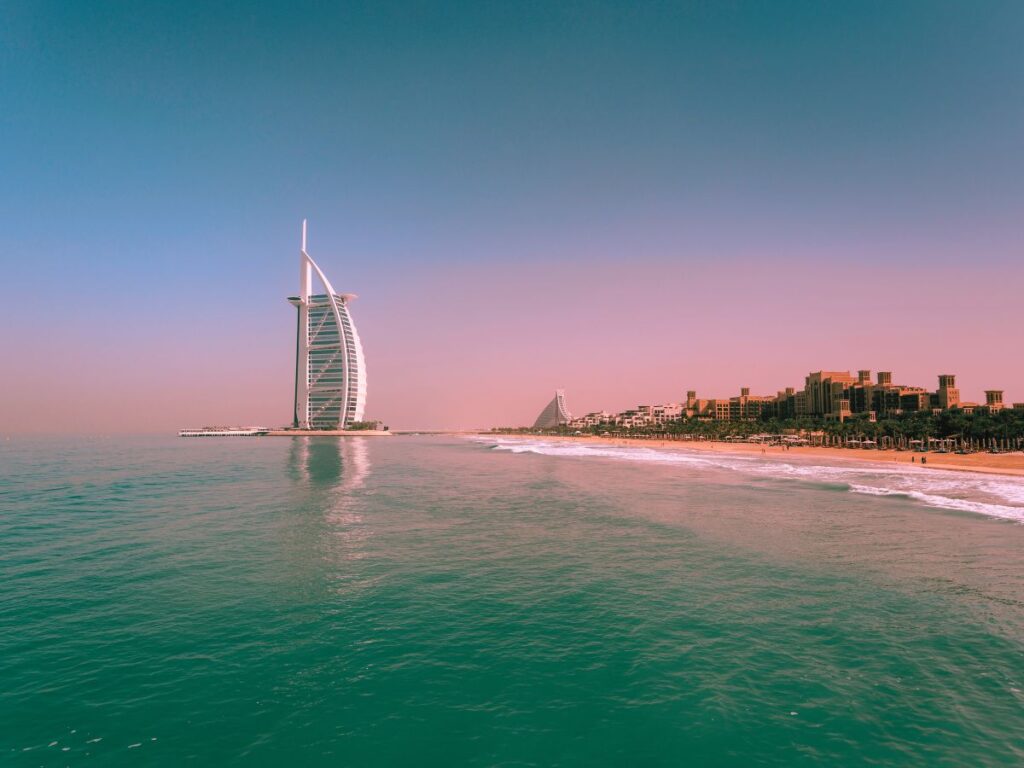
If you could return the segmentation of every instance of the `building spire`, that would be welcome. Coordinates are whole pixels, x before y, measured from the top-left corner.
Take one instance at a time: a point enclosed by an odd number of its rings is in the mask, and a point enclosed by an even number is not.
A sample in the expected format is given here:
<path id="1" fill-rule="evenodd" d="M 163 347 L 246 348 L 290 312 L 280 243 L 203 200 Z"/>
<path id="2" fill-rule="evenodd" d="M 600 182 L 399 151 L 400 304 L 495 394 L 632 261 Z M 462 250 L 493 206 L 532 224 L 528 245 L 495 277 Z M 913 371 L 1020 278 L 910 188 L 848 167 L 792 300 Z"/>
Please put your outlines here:
<path id="1" fill-rule="evenodd" d="M 311 260 L 306 250 L 307 246 L 307 220 L 304 218 L 302 222 L 301 245 L 300 256 L 300 300 L 307 303 L 312 290 L 312 269 Z"/>

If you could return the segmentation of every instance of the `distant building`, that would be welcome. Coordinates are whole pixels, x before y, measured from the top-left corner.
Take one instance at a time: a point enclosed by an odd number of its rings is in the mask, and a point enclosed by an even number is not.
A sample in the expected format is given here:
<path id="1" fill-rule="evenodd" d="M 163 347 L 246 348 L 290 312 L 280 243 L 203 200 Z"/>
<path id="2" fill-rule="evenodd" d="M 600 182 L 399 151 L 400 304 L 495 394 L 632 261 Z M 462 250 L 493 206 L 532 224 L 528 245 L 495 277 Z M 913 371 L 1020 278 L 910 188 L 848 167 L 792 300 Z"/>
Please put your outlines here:
<path id="1" fill-rule="evenodd" d="M 684 409 L 681 403 L 671 403 L 653 406 L 652 413 L 652 420 L 655 425 L 664 425 L 670 422 L 677 421 L 682 417 Z"/>
<path id="2" fill-rule="evenodd" d="M 714 411 L 712 401 L 698 398 L 695 390 L 687 391 L 684 413 L 688 418 L 714 418 Z"/>
<path id="3" fill-rule="evenodd" d="M 1003 399 L 1003 390 L 985 390 L 986 400 L 986 405 L 989 410 L 992 411 L 1002 410 L 1004 408 Z"/>
<path id="4" fill-rule="evenodd" d="M 805 390 L 809 415 L 818 416 L 842 421 L 851 414 L 849 398 L 846 394 L 846 390 L 858 381 L 847 372 L 829 371 L 811 372 L 805 379 Z"/>
<path id="5" fill-rule="evenodd" d="M 300 261 L 300 294 L 287 300 L 297 308 L 296 360 L 293 427 L 305 429 L 343 429 L 363 420 L 367 388 L 365 360 L 360 340 L 348 308 L 349 302 L 357 297 L 353 294 L 338 294 L 322 271 L 306 252 L 306 222 L 303 221 Z M 324 293 L 313 293 L 313 275 L 315 271 Z"/>
<path id="6" fill-rule="evenodd" d="M 537 418 L 533 426 L 534 429 L 551 429 L 556 427 L 569 425 L 572 420 L 572 416 L 568 410 L 565 401 L 565 391 L 558 388 L 552 401 L 545 407 Z"/>
<path id="7" fill-rule="evenodd" d="M 807 415 L 807 398 L 805 390 L 797 390 L 791 386 L 784 390 L 780 390 L 774 399 L 773 403 L 767 406 L 768 414 L 783 419 L 793 419 L 802 417 Z"/>
<path id="8" fill-rule="evenodd" d="M 765 410 L 766 406 L 774 401 L 774 397 L 768 396 L 750 395 L 750 387 L 742 387 L 740 396 L 729 398 L 729 419 L 734 421 L 751 420 L 756 420 L 760 418 Z"/>
<path id="9" fill-rule="evenodd" d="M 919 412 L 936 413 L 949 410 L 970 414 L 980 407 L 992 412 L 1004 409 L 1002 390 L 986 390 L 986 407 L 961 400 L 955 374 L 938 375 L 938 389 L 930 391 L 922 387 L 894 384 L 892 371 L 879 371 L 873 383 L 871 369 L 859 369 L 855 377 L 848 371 L 818 371 L 807 374 L 803 390 L 789 387 L 770 396 L 751 395 L 748 387 L 741 388 L 739 395 L 728 398 L 699 398 L 696 390 L 687 390 L 684 402 L 659 405 L 641 405 L 614 415 L 601 411 L 574 421 L 573 426 L 589 427 L 601 424 L 631 428 L 661 426 L 684 419 L 727 421 L 754 421 L 767 418 L 794 419 L 813 417 L 842 421 L 855 416 L 873 421 L 881 418 Z M 1024 403 L 1014 403 L 1014 409 L 1024 409 Z"/>
<path id="10" fill-rule="evenodd" d="M 861 369 L 855 379 L 848 372 L 820 371 L 806 376 L 804 393 L 806 415 L 842 420 L 854 415 L 866 415 L 873 420 L 878 415 L 888 416 L 921 411 L 947 410 L 961 406 L 960 395 L 954 374 L 939 375 L 939 388 L 933 393 L 923 388 L 893 384 L 891 371 L 878 372 L 876 383 L 871 383 L 871 370 Z M 776 399 L 775 412 L 779 414 L 790 414 L 795 410 L 782 400 L 794 397 L 788 394 L 784 399 L 781 392 Z"/>
<path id="11" fill-rule="evenodd" d="M 578 428 L 591 427 L 603 425 L 612 425 L 617 423 L 617 416 L 613 414 L 603 411 L 587 413 L 586 415 L 572 420 L 570 426 Z"/>
<path id="12" fill-rule="evenodd" d="M 775 404 L 776 396 L 751 395 L 749 387 L 742 387 L 740 395 L 725 399 L 700 399 L 694 390 L 687 391 L 685 404 L 670 404 L 666 406 L 655 406 L 655 408 L 666 408 L 666 420 L 678 420 L 682 418 L 693 418 L 728 421 L 756 420 L 769 411 Z"/>
<path id="13" fill-rule="evenodd" d="M 938 376 L 939 386 L 937 393 L 938 407 L 944 410 L 959 406 L 960 400 L 959 390 L 956 389 L 955 376 L 946 374 Z"/>

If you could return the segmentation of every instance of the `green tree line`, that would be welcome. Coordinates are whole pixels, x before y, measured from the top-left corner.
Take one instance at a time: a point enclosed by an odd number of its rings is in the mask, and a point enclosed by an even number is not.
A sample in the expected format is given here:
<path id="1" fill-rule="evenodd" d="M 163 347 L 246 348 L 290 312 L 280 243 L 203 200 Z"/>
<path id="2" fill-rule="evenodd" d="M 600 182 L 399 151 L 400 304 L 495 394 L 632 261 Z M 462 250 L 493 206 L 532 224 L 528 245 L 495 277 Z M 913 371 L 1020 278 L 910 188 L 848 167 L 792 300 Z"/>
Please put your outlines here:
<path id="1" fill-rule="evenodd" d="M 934 413 L 930 411 L 891 416 L 872 421 L 865 415 L 855 415 L 842 422 L 815 417 L 784 419 L 772 417 L 746 421 L 722 421 L 687 418 L 652 427 L 628 428 L 606 424 L 582 429 L 563 427 L 547 432 L 571 434 L 577 431 L 598 435 L 604 432 L 640 434 L 650 433 L 699 436 L 711 439 L 748 436 L 762 433 L 775 434 L 798 432 L 822 432 L 829 436 L 878 440 L 884 436 L 896 440 L 952 438 L 982 442 L 1024 439 L 1024 410 L 1007 408 L 996 412 L 981 411 L 971 414 L 956 409 Z M 509 432 L 533 432 L 528 428 L 501 428 L 494 431 Z"/>

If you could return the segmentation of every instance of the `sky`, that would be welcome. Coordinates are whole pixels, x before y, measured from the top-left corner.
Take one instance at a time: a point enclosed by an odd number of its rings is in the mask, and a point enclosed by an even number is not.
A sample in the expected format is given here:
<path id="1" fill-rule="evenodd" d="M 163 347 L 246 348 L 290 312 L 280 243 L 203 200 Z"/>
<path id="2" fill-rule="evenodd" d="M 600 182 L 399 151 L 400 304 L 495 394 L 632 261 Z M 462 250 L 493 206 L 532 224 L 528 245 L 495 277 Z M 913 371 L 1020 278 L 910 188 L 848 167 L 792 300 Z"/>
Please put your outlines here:
<path id="1" fill-rule="evenodd" d="M 309 250 L 339 291 L 360 294 L 351 309 L 365 347 L 368 370 L 367 414 L 397 428 L 467 428 L 529 423 L 561 387 L 574 413 L 680 400 L 689 388 L 708 398 L 800 386 L 811 370 L 893 370 L 896 382 L 934 387 L 937 373 L 956 373 L 963 399 L 983 401 L 985 388 L 1005 389 L 1007 401 L 1024 401 L 1024 9 L 1020 2 L 467 2 L 6 2 L 0 5 L 0 434 L 157 432 L 207 424 L 282 424 L 291 419 L 295 310 L 284 299 L 297 291 L 300 223 L 309 219 Z"/>

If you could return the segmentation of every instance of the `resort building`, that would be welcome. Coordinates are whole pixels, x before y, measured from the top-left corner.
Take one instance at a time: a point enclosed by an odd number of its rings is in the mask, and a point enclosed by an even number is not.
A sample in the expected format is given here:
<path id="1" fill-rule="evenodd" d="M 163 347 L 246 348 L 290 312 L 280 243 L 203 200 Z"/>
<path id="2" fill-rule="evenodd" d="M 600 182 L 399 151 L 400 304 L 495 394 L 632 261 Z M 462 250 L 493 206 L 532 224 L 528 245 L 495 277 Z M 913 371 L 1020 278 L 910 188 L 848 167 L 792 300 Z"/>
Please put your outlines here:
<path id="1" fill-rule="evenodd" d="M 958 406 L 960 402 L 960 398 L 959 391 L 956 387 L 955 376 L 947 374 L 945 375 L 939 375 L 939 386 L 937 393 L 938 407 L 944 410 Z"/>
<path id="2" fill-rule="evenodd" d="M 628 428 L 646 427 L 652 425 L 652 421 L 650 415 L 641 409 L 633 409 L 622 412 L 618 417 L 616 425 Z"/>
<path id="3" fill-rule="evenodd" d="M 695 391 L 688 391 L 684 416 L 718 420 L 755 420 L 764 416 L 791 419 L 809 416 L 842 421 L 856 415 L 874 420 L 880 416 L 897 416 L 907 413 L 958 409 L 971 414 L 978 404 L 961 401 L 954 374 L 938 375 L 938 388 L 933 392 L 921 387 L 893 384 L 892 371 L 880 371 L 873 383 L 870 370 L 861 368 L 854 377 L 849 371 L 817 371 L 806 375 L 804 389 L 787 388 L 770 397 L 750 396 L 748 387 L 741 389 L 741 394 L 726 401 L 698 399 Z M 992 412 L 1003 408 L 1002 391 L 989 389 L 986 393 L 986 408 Z"/>
<path id="4" fill-rule="evenodd" d="M 790 419 L 810 417 L 841 421 L 854 417 L 875 421 L 879 418 L 918 412 L 936 413 L 953 409 L 968 415 L 978 410 L 994 412 L 1005 408 L 1002 390 L 986 390 L 985 406 L 961 400 L 954 374 L 939 374 L 937 390 L 930 391 L 922 387 L 894 384 L 892 371 L 880 371 L 873 382 L 871 369 L 859 369 L 855 377 L 848 371 L 818 371 L 807 374 L 803 390 L 790 387 L 769 396 L 751 395 L 748 387 L 741 388 L 739 395 L 728 398 L 700 399 L 695 390 L 687 390 L 684 402 L 655 405 L 641 405 L 617 414 L 594 412 L 572 421 L 564 410 L 564 396 L 560 407 L 558 395 L 548 406 L 534 426 L 541 429 L 542 421 L 553 427 L 567 424 L 575 429 L 602 426 L 632 428 L 660 427 L 686 419 L 713 421 L 755 421 L 767 418 Z M 1024 403 L 1013 403 L 1013 409 L 1024 409 Z M 565 421 L 556 421 L 556 415 L 563 412 Z"/>
<path id="5" fill-rule="evenodd" d="M 685 409 L 684 414 L 686 417 L 709 418 L 710 401 L 705 399 L 698 398 L 695 390 L 689 390 L 686 394 Z"/>
<path id="6" fill-rule="evenodd" d="M 839 420 L 843 420 L 851 414 L 849 398 L 845 396 L 846 390 L 858 381 L 847 372 L 827 371 L 812 372 L 806 377 L 804 390 L 806 394 L 809 414 Z"/>
<path id="7" fill-rule="evenodd" d="M 742 387 L 740 396 L 729 398 L 729 419 L 734 421 L 745 420 L 755 420 L 760 418 L 766 406 L 774 401 L 774 396 L 766 396 L 750 395 L 749 387 Z"/>
<path id="8" fill-rule="evenodd" d="M 533 426 L 534 429 L 551 429 L 556 427 L 569 425 L 572 420 L 572 417 L 566 406 L 565 397 L 565 392 L 562 388 L 555 391 L 555 396 L 542 411 L 536 420 Z"/>
<path id="9" fill-rule="evenodd" d="M 681 403 L 670 403 L 666 404 L 652 406 L 652 421 L 654 425 L 663 425 L 670 422 L 677 421 L 682 417 L 684 409 Z"/>
<path id="10" fill-rule="evenodd" d="M 306 252 L 306 222 L 303 220 L 300 256 L 300 291 L 298 296 L 289 297 L 288 301 L 297 308 L 296 363 L 293 426 L 302 429 L 344 429 L 363 419 L 367 390 L 366 367 L 361 343 L 349 311 L 349 303 L 356 298 L 356 294 L 338 294 L 323 272 Z M 323 292 L 313 293 L 314 275 Z"/>
<path id="11" fill-rule="evenodd" d="M 986 400 L 986 406 L 991 411 L 995 411 L 1003 409 L 1003 390 L 985 390 Z"/>
<path id="12" fill-rule="evenodd" d="M 696 418 L 704 420 L 737 421 L 759 419 L 764 410 L 775 403 L 776 396 L 751 395 L 749 388 L 743 387 L 740 395 L 725 399 L 700 399 L 694 390 L 687 391 L 685 405 L 678 406 L 678 414 L 674 420 L 685 418 Z M 655 406 L 655 408 L 663 407 L 672 409 L 667 413 L 676 414 L 676 403 L 668 406 Z"/>
<path id="13" fill-rule="evenodd" d="M 892 373 L 888 371 L 879 372 L 874 383 L 871 379 L 871 370 L 861 369 L 854 378 L 848 371 L 819 371 L 808 374 L 802 392 L 791 388 L 779 392 L 772 404 L 765 406 L 765 413 L 781 418 L 795 418 L 806 415 L 842 421 L 854 415 L 865 414 L 874 420 L 877 416 L 898 415 L 911 412 L 957 408 L 961 406 L 960 394 L 953 374 L 939 375 L 939 388 L 933 393 L 924 388 L 893 384 Z"/>
<path id="14" fill-rule="evenodd" d="M 599 411 L 586 414 L 571 421 L 570 426 L 578 428 L 585 427 L 591 427 L 603 425 L 611 425 L 617 423 L 615 414 L 603 411 Z"/>

